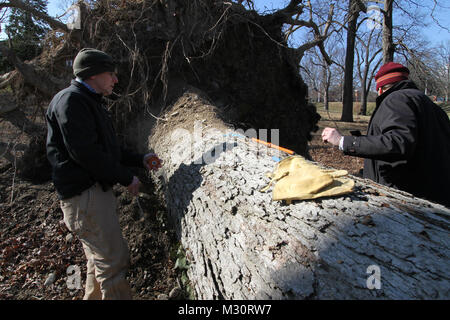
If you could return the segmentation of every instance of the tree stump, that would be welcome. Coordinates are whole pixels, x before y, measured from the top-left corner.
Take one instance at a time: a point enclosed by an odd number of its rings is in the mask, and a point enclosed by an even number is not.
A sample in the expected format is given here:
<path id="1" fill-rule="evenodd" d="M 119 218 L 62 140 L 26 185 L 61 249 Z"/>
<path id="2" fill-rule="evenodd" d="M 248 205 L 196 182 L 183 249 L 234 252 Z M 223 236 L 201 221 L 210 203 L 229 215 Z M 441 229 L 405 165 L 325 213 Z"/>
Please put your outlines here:
<path id="1" fill-rule="evenodd" d="M 148 143 L 164 161 L 164 167 L 154 176 L 165 199 L 170 218 L 185 249 L 189 265 L 188 276 L 198 299 L 444 299 L 450 298 L 449 235 L 449 209 L 403 192 L 352 176 L 356 183 L 353 193 L 341 197 L 325 198 L 312 201 L 296 201 L 289 205 L 272 201 L 271 192 L 263 193 L 259 190 L 270 182 L 264 173 L 272 172 L 276 164 L 272 157 L 281 155 L 278 151 L 242 138 L 220 118 L 215 107 L 194 90 L 186 90 L 166 112 L 162 120 L 157 122 Z"/>

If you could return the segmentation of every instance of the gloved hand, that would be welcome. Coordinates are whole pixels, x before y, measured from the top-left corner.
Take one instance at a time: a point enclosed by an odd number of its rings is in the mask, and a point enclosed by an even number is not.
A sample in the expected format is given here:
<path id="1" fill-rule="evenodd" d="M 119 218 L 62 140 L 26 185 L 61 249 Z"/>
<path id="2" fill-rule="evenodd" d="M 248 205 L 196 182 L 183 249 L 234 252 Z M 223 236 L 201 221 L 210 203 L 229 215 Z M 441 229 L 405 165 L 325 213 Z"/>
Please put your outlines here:
<path id="1" fill-rule="evenodd" d="M 150 171 L 151 170 L 157 170 L 161 168 L 162 166 L 162 160 L 158 158 L 158 156 L 154 153 L 147 153 L 144 157 L 143 161 L 145 168 L 146 168 Z"/>
<path id="2" fill-rule="evenodd" d="M 127 185 L 128 193 L 129 191 L 131 195 L 136 196 L 137 196 L 139 192 L 139 188 L 141 184 L 139 180 L 136 176 L 133 176 L 133 179 L 130 185 L 128 187 Z"/>

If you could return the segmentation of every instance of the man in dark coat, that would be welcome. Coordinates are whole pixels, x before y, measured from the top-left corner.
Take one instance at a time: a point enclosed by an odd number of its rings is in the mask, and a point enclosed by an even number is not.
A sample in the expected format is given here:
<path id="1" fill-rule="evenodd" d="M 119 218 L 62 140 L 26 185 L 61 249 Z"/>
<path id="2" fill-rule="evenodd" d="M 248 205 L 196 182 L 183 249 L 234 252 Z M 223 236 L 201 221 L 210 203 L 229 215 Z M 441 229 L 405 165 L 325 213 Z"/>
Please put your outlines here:
<path id="1" fill-rule="evenodd" d="M 375 77 L 378 94 L 376 101 L 376 107 L 371 117 L 366 136 L 342 136 L 335 128 L 325 128 L 322 133 L 322 140 L 339 147 L 345 154 L 365 158 L 363 176 L 381 184 L 409 192 L 415 196 L 427 199 L 450 207 L 450 121 L 446 113 L 436 105 L 409 80 L 409 70 L 401 64 L 390 62 L 381 67 Z"/>
<path id="2" fill-rule="evenodd" d="M 83 246 L 87 260 L 87 275 L 84 299 L 132 299 L 131 290 L 126 278 L 129 261 L 129 253 L 127 245 L 122 235 L 116 208 L 116 199 L 111 186 L 118 183 L 126 187 L 133 196 L 138 194 L 140 184 L 139 179 L 126 167 L 145 167 L 152 170 L 146 160 L 157 156 L 151 153 L 145 155 L 130 152 L 120 147 L 115 133 L 110 115 L 103 103 L 103 97 L 112 94 L 114 86 L 118 81 L 112 57 L 99 50 L 86 48 L 81 50 L 74 59 L 73 70 L 76 77 L 69 87 L 57 93 L 50 103 L 46 115 L 48 131 L 47 138 L 47 156 L 52 167 L 52 178 L 60 200 L 60 205 L 64 215 L 64 221 L 69 230 L 78 236 Z"/>

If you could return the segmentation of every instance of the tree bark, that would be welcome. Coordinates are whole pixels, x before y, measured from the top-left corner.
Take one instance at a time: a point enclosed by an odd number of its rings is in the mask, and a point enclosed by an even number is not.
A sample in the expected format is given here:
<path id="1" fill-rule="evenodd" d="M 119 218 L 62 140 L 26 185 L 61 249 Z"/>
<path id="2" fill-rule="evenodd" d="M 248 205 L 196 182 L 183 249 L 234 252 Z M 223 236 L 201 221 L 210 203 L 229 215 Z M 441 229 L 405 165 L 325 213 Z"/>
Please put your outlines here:
<path id="1" fill-rule="evenodd" d="M 344 88 L 343 97 L 343 108 L 342 112 L 341 121 L 349 122 L 353 122 L 353 79 L 354 61 L 355 43 L 357 28 L 357 22 L 359 14 L 359 9 L 357 6 L 357 2 L 353 0 L 349 0 L 349 19 L 347 33 L 347 42 L 345 64 Z"/>
<path id="2" fill-rule="evenodd" d="M 323 89 L 324 87 L 324 108 L 325 110 L 329 110 L 329 90 L 331 83 L 331 73 L 329 69 L 328 65 L 322 65 Z"/>
<path id="3" fill-rule="evenodd" d="M 383 64 L 394 61 L 394 56 L 395 48 L 393 42 L 393 0 L 385 0 L 383 15 L 384 13 L 383 26 L 383 37 L 382 41 L 383 55 Z"/>
<path id="4" fill-rule="evenodd" d="M 360 103 L 361 103 L 359 114 L 360 115 L 366 115 L 367 111 L 367 93 L 368 93 L 366 89 L 366 78 L 363 78 L 362 82 L 361 83 L 361 99 Z"/>
<path id="5" fill-rule="evenodd" d="M 189 263 L 188 276 L 198 299 L 446 299 L 450 298 L 449 233 L 450 210 L 442 206 L 414 197 L 409 194 L 352 176 L 356 183 L 354 192 L 346 196 L 294 202 L 290 205 L 271 201 L 271 192 L 263 193 L 258 191 L 270 181 L 264 174 L 272 171 L 276 164 L 272 157 L 281 155 L 276 151 L 241 138 L 220 119 L 215 108 L 196 91 L 186 90 L 155 125 L 148 143 L 164 161 L 164 167 L 154 177 L 166 202 L 170 218 L 185 249 Z"/>

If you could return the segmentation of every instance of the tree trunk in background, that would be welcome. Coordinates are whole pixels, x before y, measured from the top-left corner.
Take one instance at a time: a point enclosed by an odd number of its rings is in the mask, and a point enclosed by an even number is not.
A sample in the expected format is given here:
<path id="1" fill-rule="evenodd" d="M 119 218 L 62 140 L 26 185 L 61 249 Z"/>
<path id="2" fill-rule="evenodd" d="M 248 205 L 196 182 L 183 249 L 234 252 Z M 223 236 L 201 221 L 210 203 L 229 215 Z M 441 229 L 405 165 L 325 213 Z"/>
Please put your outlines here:
<path id="1" fill-rule="evenodd" d="M 393 42 L 393 19 L 392 21 L 393 15 L 393 0 L 385 0 L 384 6 L 383 33 L 382 45 L 383 49 L 383 64 L 394 61 L 394 56 L 395 48 Z"/>
<path id="2" fill-rule="evenodd" d="M 189 263 L 188 275 L 197 299 L 450 299 L 449 276 L 450 240 L 448 236 L 450 215 L 450 209 L 414 197 L 406 193 L 355 177 L 355 191 L 345 196 L 308 201 L 297 201 L 290 205 L 271 201 L 271 192 L 263 193 L 258 191 L 270 181 L 264 174 L 273 170 L 276 165 L 271 156 L 278 155 L 275 151 L 236 136 L 217 116 L 217 109 L 194 90 L 185 90 L 165 113 L 164 120 L 158 121 L 148 143 L 164 161 L 163 167 L 155 178 L 167 205 L 170 219 L 174 225 L 183 246 Z"/>
<path id="3" fill-rule="evenodd" d="M 446 90 L 445 101 L 448 102 L 450 90 L 450 55 L 448 56 L 447 71 L 447 79 Z"/>
<path id="4" fill-rule="evenodd" d="M 322 65 L 322 72 L 324 91 L 324 110 L 329 110 L 329 98 L 330 78 L 330 73 L 327 65 Z"/>
<path id="5" fill-rule="evenodd" d="M 367 84 L 367 80 L 366 82 L 367 76 L 366 69 L 361 83 L 361 88 L 360 92 L 361 96 L 361 104 L 359 114 L 362 115 L 366 115 L 367 111 L 367 100 L 368 90 L 366 90 Z"/>
<path id="6" fill-rule="evenodd" d="M 349 19 L 347 33 L 347 42 L 345 64 L 345 75 L 344 79 L 343 100 L 343 108 L 342 112 L 341 121 L 349 122 L 353 122 L 353 77 L 354 61 L 355 43 L 357 28 L 357 21 L 359 14 L 359 10 L 357 5 L 354 0 L 349 0 Z"/>

